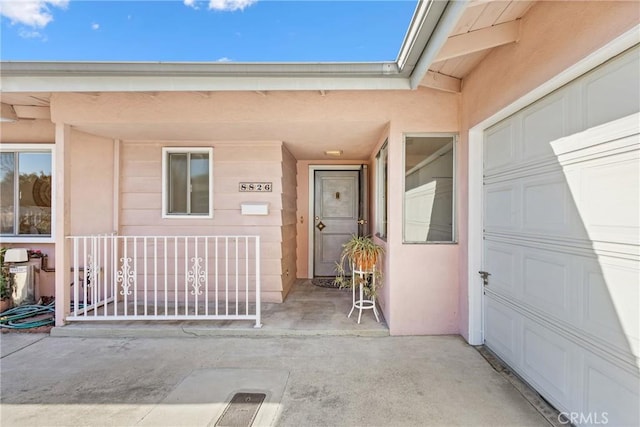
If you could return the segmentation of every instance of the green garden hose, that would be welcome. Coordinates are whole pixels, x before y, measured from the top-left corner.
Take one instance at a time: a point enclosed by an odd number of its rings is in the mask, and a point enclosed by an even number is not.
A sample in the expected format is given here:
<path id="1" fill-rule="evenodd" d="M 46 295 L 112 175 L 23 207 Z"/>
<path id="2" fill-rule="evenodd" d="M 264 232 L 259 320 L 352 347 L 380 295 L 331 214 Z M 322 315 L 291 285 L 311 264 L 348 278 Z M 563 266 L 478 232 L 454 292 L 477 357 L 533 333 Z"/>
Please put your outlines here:
<path id="1" fill-rule="evenodd" d="M 47 305 L 27 305 L 15 307 L 0 313 L 0 328 L 17 329 L 27 329 L 54 324 L 54 315 L 55 311 L 53 302 Z M 38 318 L 31 319 L 31 318 L 36 317 Z"/>

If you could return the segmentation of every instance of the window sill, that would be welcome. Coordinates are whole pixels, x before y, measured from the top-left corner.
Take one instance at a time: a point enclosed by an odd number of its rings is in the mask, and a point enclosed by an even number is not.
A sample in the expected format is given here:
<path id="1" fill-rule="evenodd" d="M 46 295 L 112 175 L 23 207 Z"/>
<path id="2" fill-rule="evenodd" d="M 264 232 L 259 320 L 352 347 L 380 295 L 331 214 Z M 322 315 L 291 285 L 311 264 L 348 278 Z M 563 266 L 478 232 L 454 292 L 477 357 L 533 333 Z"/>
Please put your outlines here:
<path id="1" fill-rule="evenodd" d="M 1 236 L 0 241 L 4 244 L 10 243 L 31 244 L 55 243 L 55 239 L 51 236 L 37 236 L 33 237 L 21 236 Z"/>
<path id="2" fill-rule="evenodd" d="M 403 240 L 403 245 L 456 245 L 459 243 L 456 241 L 443 241 L 423 242 L 409 242 L 411 241 L 405 242 Z"/>
<path id="3" fill-rule="evenodd" d="M 213 219 L 213 215 L 171 215 L 163 214 L 162 217 L 164 219 L 177 219 L 186 220 L 184 219 L 197 220 L 201 219 L 204 220 L 209 219 Z"/>

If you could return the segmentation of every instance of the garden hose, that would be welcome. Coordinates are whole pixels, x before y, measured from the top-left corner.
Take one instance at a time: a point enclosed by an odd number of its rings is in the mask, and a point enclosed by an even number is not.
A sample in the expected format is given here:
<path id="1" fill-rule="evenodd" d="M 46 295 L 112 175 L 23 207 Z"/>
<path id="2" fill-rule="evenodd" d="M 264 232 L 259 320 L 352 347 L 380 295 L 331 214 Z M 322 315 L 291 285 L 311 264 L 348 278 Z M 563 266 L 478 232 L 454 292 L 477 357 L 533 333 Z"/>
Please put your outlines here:
<path id="1" fill-rule="evenodd" d="M 27 329 L 54 324 L 54 315 L 55 311 L 53 302 L 47 305 L 27 305 L 15 307 L 0 313 L 0 328 L 17 329 Z M 36 316 L 37 318 L 28 320 Z"/>

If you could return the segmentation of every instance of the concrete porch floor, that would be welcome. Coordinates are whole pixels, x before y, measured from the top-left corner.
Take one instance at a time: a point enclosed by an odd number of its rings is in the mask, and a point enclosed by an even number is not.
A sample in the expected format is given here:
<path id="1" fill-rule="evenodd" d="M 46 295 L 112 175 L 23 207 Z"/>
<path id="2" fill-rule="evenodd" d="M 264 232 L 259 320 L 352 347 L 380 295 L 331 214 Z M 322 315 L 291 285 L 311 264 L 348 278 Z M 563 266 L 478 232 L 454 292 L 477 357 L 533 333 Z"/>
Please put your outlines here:
<path id="1" fill-rule="evenodd" d="M 383 320 L 378 324 L 370 310 L 363 313 L 362 323 L 357 325 L 357 314 L 346 317 L 351 307 L 351 291 L 317 287 L 306 281 L 298 281 L 284 304 L 265 304 L 263 329 L 254 329 L 251 321 L 224 322 L 80 323 L 52 329 L 52 335 L 9 333 L 0 335 L 0 426 L 214 426 L 236 392 L 266 393 L 266 397 L 252 426 L 540 426 L 560 425 L 531 396 L 533 392 L 493 368 L 478 351 L 458 336 L 391 337 Z"/>
<path id="2" fill-rule="evenodd" d="M 145 337 L 214 336 L 295 336 L 307 335 L 388 336 L 389 331 L 379 307 L 380 323 L 376 322 L 372 310 L 363 310 L 361 324 L 357 324 L 358 312 L 354 311 L 349 319 L 347 316 L 352 306 L 352 293 L 350 289 L 325 288 L 313 285 L 309 279 L 299 279 L 295 284 L 283 303 L 262 303 L 262 328 L 254 328 L 254 321 L 120 321 L 104 322 L 98 321 L 74 322 L 62 327 L 56 327 L 51 330 L 51 335 L 58 337 L 118 337 L 122 338 Z"/>
<path id="3" fill-rule="evenodd" d="M 267 397 L 257 414 L 254 426 L 553 426 L 523 397 L 523 393 L 485 361 L 478 351 L 457 336 L 403 337 L 361 337 L 339 336 L 153 338 L 57 338 L 44 335 L 12 333 L 0 335 L 1 350 L 0 421 L 1 426 L 214 426 L 234 394 L 238 392 L 266 393 Z"/>

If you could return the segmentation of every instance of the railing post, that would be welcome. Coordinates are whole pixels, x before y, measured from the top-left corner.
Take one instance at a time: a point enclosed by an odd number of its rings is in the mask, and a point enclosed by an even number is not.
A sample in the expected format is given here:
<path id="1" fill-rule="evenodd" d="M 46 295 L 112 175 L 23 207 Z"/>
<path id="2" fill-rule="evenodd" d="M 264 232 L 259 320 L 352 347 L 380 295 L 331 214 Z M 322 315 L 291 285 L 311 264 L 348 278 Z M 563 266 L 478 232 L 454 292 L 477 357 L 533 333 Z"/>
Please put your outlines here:
<path id="1" fill-rule="evenodd" d="M 56 123 L 55 136 L 53 185 L 55 198 L 52 202 L 53 213 L 52 234 L 55 238 L 55 317 L 55 326 L 63 326 L 70 311 L 70 289 L 69 285 L 71 276 L 70 261 L 71 241 L 67 238 L 71 230 L 71 220 L 68 214 L 71 203 L 71 157 L 70 153 L 71 143 L 71 126 L 63 123 Z"/>
<path id="2" fill-rule="evenodd" d="M 79 286 L 76 284 L 79 283 L 79 264 L 78 260 L 79 256 L 79 238 L 73 238 L 73 276 L 74 292 L 73 313 L 74 317 L 78 315 L 79 307 Z"/>
<path id="3" fill-rule="evenodd" d="M 256 319 L 255 328 L 262 328 L 261 319 L 261 283 L 260 260 L 261 256 L 260 251 L 260 236 L 256 236 L 256 246 L 255 250 L 256 266 L 255 270 L 256 278 Z"/>

